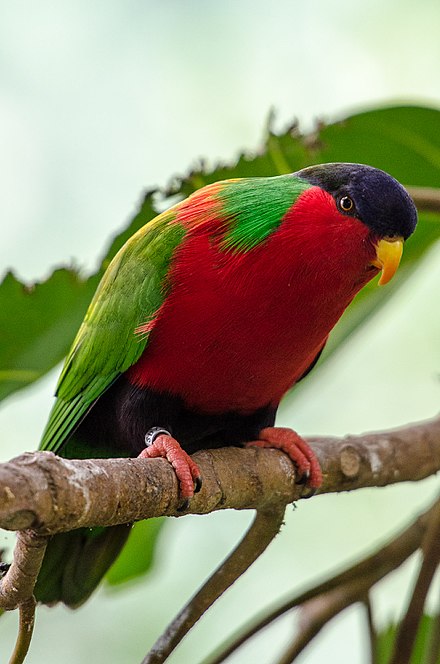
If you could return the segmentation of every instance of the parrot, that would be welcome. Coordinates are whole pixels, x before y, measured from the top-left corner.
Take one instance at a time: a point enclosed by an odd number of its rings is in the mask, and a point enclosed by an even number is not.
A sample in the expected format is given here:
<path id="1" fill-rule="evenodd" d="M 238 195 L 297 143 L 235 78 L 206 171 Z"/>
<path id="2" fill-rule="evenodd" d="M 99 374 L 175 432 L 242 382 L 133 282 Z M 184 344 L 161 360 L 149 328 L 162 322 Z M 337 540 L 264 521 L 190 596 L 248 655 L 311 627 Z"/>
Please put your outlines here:
<path id="1" fill-rule="evenodd" d="M 323 483 L 320 465 L 310 446 L 292 429 L 275 427 L 275 417 L 282 397 L 314 367 L 336 322 L 361 288 L 380 272 L 380 286 L 390 281 L 399 266 L 404 242 L 415 230 L 418 212 L 406 189 L 389 174 L 371 166 L 352 163 L 324 163 L 279 176 L 230 179 L 209 184 L 154 218 L 129 238 L 107 267 L 63 366 L 56 390 L 56 399 L 39 447 L 66 458 L 163 457 L 171 463 L 178 479 L 182 511 L 202 484 L 200 470 L 190 455 L 201 449 L 229 446 L 274 447 L 286 453 L 296 465 L 296 476 L 312 493 Z M 35 589 L 36 600 L 49 604 L 61 601 L 73 608 L 82 604 L 95 589 L 126 543 L 130 528 L 125 524 L 106 528 L 82 529 L 54 535 L 49 543 Z"/>

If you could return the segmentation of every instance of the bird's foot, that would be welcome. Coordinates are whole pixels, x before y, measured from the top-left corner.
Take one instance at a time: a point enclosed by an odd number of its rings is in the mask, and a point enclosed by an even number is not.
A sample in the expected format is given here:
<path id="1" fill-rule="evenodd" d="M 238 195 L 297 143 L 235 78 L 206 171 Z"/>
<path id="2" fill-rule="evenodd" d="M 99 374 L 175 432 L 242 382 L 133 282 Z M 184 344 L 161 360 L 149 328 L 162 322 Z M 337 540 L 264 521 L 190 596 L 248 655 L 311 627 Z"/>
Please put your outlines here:
<path id="1" fill-rule="evenodd" d="M 169 432 L 164 429 L 155 427 L 148 432 L 145 437 L 146 448 L 140 453 L 139 457 L 146 458 L 166 458 L 173 467 L 177 477 L 179 484 L 180 495 L 182 502 L 178 509 L 182 512 L 188 508 L 190 498 L 201 489 L 202 481 L 200 470 L 198 466 L 182 448 L 177 440 L 174 439 Z"/>
<path id="2" fill-rule="evenodd" d="M 279 427 L 268 427 L 261 430 L 259 440 L 250 442 L 245 445 L 248 446 L 279 449 L 287 454 L 296 466 L 298 479 L 296 483 L 304 483 L 310 491 L 307 497 L 313 495 L 322 483 L 322 472 L 317 457 L 309 445 L 292 429 Z"/>

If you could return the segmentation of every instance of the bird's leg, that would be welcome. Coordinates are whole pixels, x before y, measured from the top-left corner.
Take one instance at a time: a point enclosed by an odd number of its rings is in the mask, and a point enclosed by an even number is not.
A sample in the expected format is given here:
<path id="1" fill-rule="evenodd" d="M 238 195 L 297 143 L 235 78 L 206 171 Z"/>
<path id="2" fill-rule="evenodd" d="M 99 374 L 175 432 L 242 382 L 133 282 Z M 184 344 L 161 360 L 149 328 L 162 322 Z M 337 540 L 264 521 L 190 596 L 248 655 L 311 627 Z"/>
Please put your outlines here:
<path id="1" fill-rule="evenodd" d="M 159 457 L 167 459 L 174 469 L 179 483 L 180 496 L 183 500 L 182 506 L 178 509 L 183 510 L 187 508 L 191 497 L 201 489 L 202 483 L 201 474 L 198 466 L 182 448 L 178 441 L 174 439 L 168 431 L 158 427 L 154 427 L 148 431 L 145 437 L 146 448 L 140 453 L 139 457 L 148 458 L 157 458 Z"/>
<path id="2" fill-rule="evenodd" d="M 310 489 L 315 490 L 321 486 L 322 482 L 322 472 L 317 457 L 309 445 L 292 429 L 279 427 L 266 427 L 260 431 L 259 440 L 250 442 L 245 445 L 248 446 L 279 449 L 286 453 L 296 466 L 299 479 L 298 483 L 305 482 Z"/>

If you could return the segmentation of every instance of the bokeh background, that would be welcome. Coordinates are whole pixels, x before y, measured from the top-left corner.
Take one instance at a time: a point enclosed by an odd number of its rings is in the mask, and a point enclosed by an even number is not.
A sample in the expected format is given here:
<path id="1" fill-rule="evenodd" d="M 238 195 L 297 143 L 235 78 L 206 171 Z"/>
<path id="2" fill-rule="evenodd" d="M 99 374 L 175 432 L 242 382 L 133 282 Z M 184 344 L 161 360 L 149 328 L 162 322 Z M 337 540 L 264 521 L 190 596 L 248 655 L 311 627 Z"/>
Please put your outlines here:
<path id="1" fill-rule="evenodd" d="M 276 112 L 275 126 L 282 127 L 297 117 L 305 131 L 318 120 L 334 120 L 357 110 L 403 101 L 440 107 L 440 4 L 433 0 L 363 0 L 253 1 L 169 0 L 38 0 L 34 2 L 0 0 L 0 218 L 1 222 L 0 268 L 12 267 L 28 281 L 43 279 L 56 264 L 75 264 L 87 271 L 93 270 L 109 239 L 129 219 L 146 187 L 164 184 L 203 159 L 209 164 L 232 160 L 241 149 L 257 150 L 271 108 Z M 440 314 L 435 307 L 440 280 L 439 250 L 434 247 L 415 276 L 396 295 L 301 392 L 293 402 L 289 398 L 280 412 L 279 423 L 293 425 L 302 433 L 341 434 L 394 426 L 437 414 L 440 395 Z M 52 661 L 114 663 L 138 662 L 169 620 L 237 540 L 251 517 L 247 513 L 229 513 L 178 519 L 161 536 L 156 571 L 142 581 L 114 592 L 103 588 L 82 609 L 72 612 L 62 607 L 40 609 L 28 664 Z M 300 589 L 332 572 L 390 535 L 427 503 L 439 484 L 433 479 L 416 484 L 315 499 L 288 510 L 285 528 L 260 561 L 209 612 L 170 660 L 175 664 L 198 661 L 240 623 L 291 589 Z M 0 411 L 1 459 L 36 447 L 49 410 L 58 371 L 6 402 Z M 355 606 L 334 622 L 298 660 L 302 664 L 366 664 L 368 658 L 363 610 Z M 377 618 L 381 626 L 396 618 L 403 604 L 415 560 L 375 590 Z M 273 662 L 292 632 L 293 622 L 289 617 L 232 658 L 231 662 Z M 15 638 L 17 616 L 8 614 L 0 620 L 0 661 L 7 660 Z M 11 540 L 1 532 L 0 548 Z"/>

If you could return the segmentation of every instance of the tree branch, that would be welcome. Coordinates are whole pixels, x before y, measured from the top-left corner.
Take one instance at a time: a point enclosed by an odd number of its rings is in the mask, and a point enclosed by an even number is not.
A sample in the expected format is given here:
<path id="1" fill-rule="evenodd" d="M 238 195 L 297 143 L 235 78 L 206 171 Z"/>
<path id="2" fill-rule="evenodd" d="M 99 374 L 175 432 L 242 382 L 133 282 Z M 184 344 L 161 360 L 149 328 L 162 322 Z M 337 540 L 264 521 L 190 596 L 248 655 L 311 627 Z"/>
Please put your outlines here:
<path id="1" fill-rule="evenodd" d="M 30 597 L 19 605 L 19 628 L 17 640 L 14 650 L 10 659 L 9 664 L 22 664 L 24 661 L 29 649 L 33 632 L 35 616 L 36 601 L 32 594 Z"/>
<path id="2" fill-rule="evenodd" d="M 200 617 L 220 596 L 227 589 L 236 581 L 265 550 L 272 540 L 278 533 L 283 521 L 284 513 L 284 506 L 266 513 L 257 512 L 253 522 L 241 541 L 228 557 L 217 569 L 197 593 L 178 614 L 144 659 L 142 664 L 162 664 Z"/>
<path id="3" fill-rule="evenodd" d="M 377 647 L 377 633 L 375 625 L 373 613 L 373 609 L 371 601 L 370 593 L 368 592 L 365 597 L 363 603 L 365 611 L 368 629 L 368 633 L 370 648 L 370 664 L 379 664 L 378 658 Z"/>
<path id="4" fill-rule="evenodd" d="M 47 451 L 24 454 L 0 466 L 0 528 L 11 530 L 32 529 L 43 536 L 77 528 L 114 525 L 162 515 L 181 516 L 176 477 L 169 463 L 162 459 L 104 459 L 66 460 Z M 329 493 L 422 479 L 440 470 L 440 417 L 432 420 L 390 431 L 342 438 L 321 438 L 309 441 L 316 452 L 323 471 L 323 484 L 318 493 Z M 287 504 L 301 498 L 302 487 L 295 484 L 295 469 L 287 456 L 275 450 L 243 449 L 231 447 L 197 452 L 194 457 L 201 469 L 204 487 L 192 500 L 186 513 L 203 514 L 222 509 L 255 509 L 262 512 L 279 504 Z"/>
<path id="5" fill-rule="evenodd" d="M 438 508 L 439 502 L 435 501 L 434 505 L 402 531 L 391 541 L 352 566 L 298 595 L 289 598 L 271 609 L 267 610 L 242 628 L 215 652 L 205 660 L 202 664 L 220 664 L 254 635 L 288 612 L 298 607 L 306 607 L 305 615 L 309 618 L 302 631 L 289 646 L 283 657 L 288 662 L 303 650 L 329 619 L 356 601 L 364 601 L 365 595 L 371 587 L 400 565 L 420 547 L 432 515 Z M 312 607 L 308 612 L 307 607 Z"/>
<path id="6" fill-rule="evenodd" d="M 413 199 L 417 207 L 421 211 L 440 212 L 440 190 L 437 188 L 429 187 L 407 186 L 407 190 Z"/>
<path id="7" fill-rule="evenodd" d="M 46 548 L 47 542 L 47 537 L 38 534 L 31 530 L 26 530 L 18 533 L 17 541 L 14 551 L 14 560 L 6 574 L 2 579 L 0 585 L 0 607 L 6 610 L 12 610 L 18 607 L 32 595 L 36 578 L 39 572 Z"/>
<path id="8" fill-rule="evenodd" d="M 409 664 L 414 646 L 427 595 L 440 560 L 440 501 L 431 515 L 425 536 L 422 541 L 421 546 L 423 553 L 423 560 L 410 602 L 406 613 L 399 627 L 390 664 Z"/>
<path id="9" fill-rule="evenodd" d="M 67 460 L 48 452 L 35 452 L 22 455 L 0 466 L 0 528 L 20 531 L 12 566 L 0 583 L 0 608 L 10 610 L 20 606 L 20 631 L 14 664 L 22 662 L 29 644 L 33 618 L 33 588 L 44 554 L 47 536 L 81 527 L 109 526 L 161 515 L 181 516 L 177 480 L 169 463 L 162 459 L 103 459 Z M 392 431 L 341 438 L 320 438 L 310 442 L 317 454 L 323 471 L 323 484 L 318 493 L 327 493 L 422 479 L 440 470 L 440 417 L 430 421 Z M 274 527 L 265 526 L 270 539 L 262 537 L 257 552 L 265 548 L 277 529 L 285 506 L 302 497 L 302 487 L 295 484 L 295 469 L 288 457 L 277 450 L 230 448 L 200 451 L 194 457 L 201 468 L 203 488 L 192 500 L 187 513 L 204 514 L 221 509 L 255 509 L 258 513 L 256 525 L 268 519 Z M 186 608 L 190 607 L 189 625 L 183 630 L 178 620 L 172 624 L 165 650 L 171 650 L 206 609 L 242 572 L 255 558 L 248 550 L 257 529 L 248 533 L 231 557 L 219 569 Z"/>
<path id="10" fill-rule="evenodd" d="M 30 644 L 33 631 L 36 604 L 33 592 L 35 584 L 41 565 L 47 545 L 47 536 L 40 535 L 31 530 L 25 530 L 18 533 L 13 562 L 0 582 L 0 607 L 4 610 L 19 609 L 19 629 L 15 648 L 10 660 L 10 664 L 22 664 L 27 654 Z"/>

